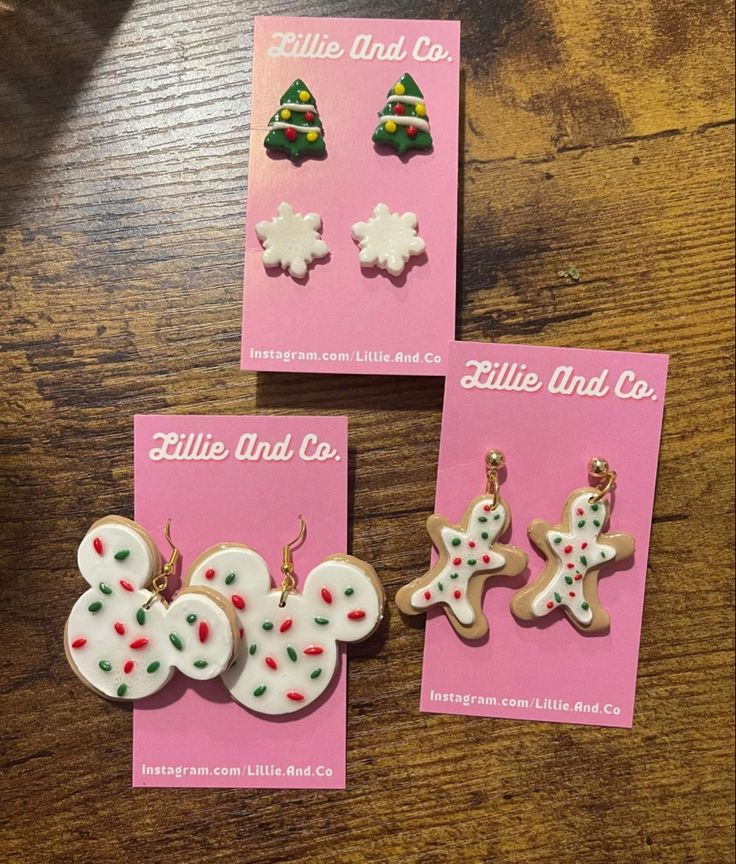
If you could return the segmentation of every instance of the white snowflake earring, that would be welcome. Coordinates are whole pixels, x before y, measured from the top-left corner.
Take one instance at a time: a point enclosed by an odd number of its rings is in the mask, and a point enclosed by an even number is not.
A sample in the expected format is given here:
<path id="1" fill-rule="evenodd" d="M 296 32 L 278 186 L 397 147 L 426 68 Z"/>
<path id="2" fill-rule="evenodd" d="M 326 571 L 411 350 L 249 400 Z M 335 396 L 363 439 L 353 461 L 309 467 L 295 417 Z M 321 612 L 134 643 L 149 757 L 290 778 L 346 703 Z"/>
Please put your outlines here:
<path id="1" fill-rule="evenodd" d="M 291 550 L 305 538 L 306 526 L 300 515 L 301 528 L 297 538 L 283 547 L 280 586 L 274 587 L 266 562 L 255 550 L 240 544 L 225 543 L 209 548 L 194 562 L 186 580 L 189 585 L 214 586 L 228 597 L 238 618 L 241 640 L 240 649 L 233 663 L 222 675 L 223 682 L 235 700 L 253 711 L 269 715 L 291 714 L 313 704 L 327 689 L 337 670 L 339 659 L 338 642 L 360 641 L 370 636 L 381 623 L 384 606 L 384 591 L 371 565 L 349 555 L 331 555 L 307 574 L 301 594 L 297 591 Z"/>
<path id="2" fill-rule="evenodd" d="M 296 279 L 303 279 L 307 274 L 308 266 L 315 260 L 327 256 L 330 250 L 319 234 L 323 224 L 320 217 L 317 213 L 296 214 L 290 204 L 282 201 L 277 210 L 277 215 L 269 221 L 262 221 L 256 224 L 255 231 L 264 248 L 262 259 L 265 268 L 280 267 Z"/>
<path id="3" fill-rule="evenodd" d="M 499 576 L 517 576 L 527 565 L 527 555 L 515 546 L 499 544 L 498 540 L 510 525 L 510 508 L 501 498 L 498 474 L 505 464 L 504 454 L 497 450 L 490 450 L 486 455 L 486 492 L 471 501 L 461 521 L 455 524 L 436 514 L 427 519 L 427 530 L 439 555 L 437 562 L 427 573 L 399 589 L 396 598 L 397 607 L 407 615 L 416 615 L 426 612 L 428 608 L 438 605 L 444 610 L 457 633 L 467 639 L 479 639 L 488 632 L 488 622 L 482 610 L 483 589 L 487 578 Z"/>
<path id="4" fill-rule="evenodd" d="M 599 481 L 598 485 L 577 489 L 569 495 L 564 507 L 561 522 L 555 525 L 536 519 L 528 526 L 529 537 L 547 560 L 543 569 L 536 579 L 516 593 L 510 602 L 513 615 L 522 620 L 538 620 L 558 609 L 562 610 L 577 629 L 584 633 L 602 632 L 610 627 L 610 617 L 598 599 L 597 581 L 601 567 L 629 557 L 634 553 L 635 543 L 633 536 L 626 533 L 603 533 L 610 515 L 611 504 L 607 496 L 615 484 L 616 474 L 604 459 L 596 458 L 589 462 L 589 473 Z"/>
<path id="5" fill-rule="evenodd" d="M 359 261 L 362 267 L 377 267 L 387 271 L 393 276 L 400 276 L 411 257 L 421 255 L 425 250 L 425 241 L 417 235 L 417 216 L 410 212 L 392 214 L 386 204 L 380 203 L 375 206 L 372 216 L 365 222 L 358 222 L 352 225 L 352 236 L 360 245 Z"/>
<path id="6" fill-rule="evenodd" d="M 85 684 L 100 695 L 117 700 L 134 700 L 156 693 L 170 680 L 176 668 L 189 677 L 199 680 L 207 680 L 219 676 L 230 664 L 238 643 L 236 618 L 230 606 L 221 595 L 207 587 L 182 589 L 169 605 L 162 595 L 179 559 L 179 551 L 171 541 L 168 522 L 164 532 L 173 552 L 165 565 L 152 537 L 138 524 L 122 517 L 108 516 L 94 523 L 80 544 L 77 557 L 79 569 L 90 588 L 77 599 L 66 623 L 64 638 L 65 650 L 72 669 Z"/>

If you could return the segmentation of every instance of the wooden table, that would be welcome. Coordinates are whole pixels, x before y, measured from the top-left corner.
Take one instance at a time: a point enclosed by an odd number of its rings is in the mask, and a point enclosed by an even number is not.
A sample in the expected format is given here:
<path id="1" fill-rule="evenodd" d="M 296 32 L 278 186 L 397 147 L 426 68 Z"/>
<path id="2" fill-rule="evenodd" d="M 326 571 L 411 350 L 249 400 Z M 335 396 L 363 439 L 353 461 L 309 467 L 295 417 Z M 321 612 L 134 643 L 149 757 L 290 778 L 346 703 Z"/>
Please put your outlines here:
<path id="1" fill-rule="evenodd" d="M 732 519 L 733 57 L 733 14 L 727 0 L 633 0 L 626 4 L 579 0 L 473 0 L 465 3 L 407 0 L 399 9 L 407 17 L 462 17 L 465 70 L 462 224 L 458 334 L 464 338 L 670 353 L 671 367 L 648 581 L 635 727 L 632 731 L 423 715 L 417 711 L 423 635 L 391 614 L 388 641 L 351 650 L 347 792 L 131 790 L 130 712 L 88 694 L 68 670 L 61 641 L 63 621 L 79 589 L 73 550 L 93 518 L 111 512 L 132 513 L 132 413 L 328 412 L 349 414 L 356 457 L 352 483 L 352 550 L 377 564 L 389 594 L 428 561 L 423 521 L 432 508 L 443 384 L 433 379 L 247 374 L 238 370 L 252 14 L 396 15 L 394 2 L 237 3 L 232 0 L 1 0 L 0 8 L 0 281 L 3 315 L 3 558 L 2 861 L 17 864 L 160 861 L 319 864 L 478 864 L 643 864 L 726 864 L 733 853 Z M 557 275 L 571 264 L 581 273 L 579 282 Z"/>

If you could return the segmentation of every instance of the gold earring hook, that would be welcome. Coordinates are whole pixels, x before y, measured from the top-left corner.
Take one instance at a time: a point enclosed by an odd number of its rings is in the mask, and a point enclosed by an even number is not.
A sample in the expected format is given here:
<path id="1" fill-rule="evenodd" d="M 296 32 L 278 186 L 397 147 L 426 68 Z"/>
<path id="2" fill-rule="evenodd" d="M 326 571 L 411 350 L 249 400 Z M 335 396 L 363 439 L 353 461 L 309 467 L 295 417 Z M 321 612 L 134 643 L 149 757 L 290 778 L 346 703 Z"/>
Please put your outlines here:
<path id="1" fill-rule="evenodd" d="M 169 518 L 166 522 L 163 530 L 165 538 L 171 549 L 171 553 L 168 561 L 163 565 L 161 570 L 152 580 L 153 594 L 144 605 L 145 609 L 149 609 L 153 602 L 161 598 L 161 594 L 166 590 L 169 578 L 175 571 L 177 563 L 181 554 L 179 549 L 172 540 L 170 531 L 171 519 Z"/>
<path id="2" fill-rule="evenodd" d="M 500 482 L 498 478 L 498 471 L 504 467 L 505 463 L 505 456 L 500 450 L 492 449 L 487 452 L 485 457 L 486 467 L 486 495 L 491 496 L 491 509 L 495 509 L 498 505 L 499 499 Z"/>
<path id="3" fill-rule="evenodd" d="M 606 459 L 596 457 L 590 460 L 588 467 L 589 474 L 600 481 L 595 488 L 599 490 L 595 495 L 590 497 L 590 503 L 597 503 L 607 494 L 611 491 L 616 481 L 617 473 L 611 469 Z"/>
<path id="4" fill-rule="evenodd" d="M 296 581 L 294 575 L 294 570 L 292 552 L 293 548 L 301 543 L 306 534 L 306 524 L 303 516 L 299 513 L 300 528 L 297 537 L 283 547 L 281 570 L 283 577 L 280 587 L 281 591 L 281 595 L 278 606 L 283 608 L 286 604 L 286 599 L 288 594 L 296 588 Z"/>

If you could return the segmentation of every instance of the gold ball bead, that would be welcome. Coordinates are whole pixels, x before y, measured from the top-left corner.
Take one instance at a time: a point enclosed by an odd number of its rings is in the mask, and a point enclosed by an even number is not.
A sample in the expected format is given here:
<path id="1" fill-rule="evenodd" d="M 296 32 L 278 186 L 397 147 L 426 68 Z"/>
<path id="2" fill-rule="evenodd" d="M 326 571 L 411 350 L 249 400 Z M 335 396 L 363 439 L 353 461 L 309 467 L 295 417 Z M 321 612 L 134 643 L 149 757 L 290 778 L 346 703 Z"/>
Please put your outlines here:
<path id="1" fill-rule="evenodd" d="M 588 468 L 591 475 L 595 477 L 605 477 L 609 472 L 609 465 L 606 459 L 596 457 L 590 460 Z"/>
<path id="2" fill-rule="evenodd" d="M 498 470 L 505 465 L 505 456 L 500 450 L 492 449 L 486 455 L 486 463 L 489 468 Z"/>

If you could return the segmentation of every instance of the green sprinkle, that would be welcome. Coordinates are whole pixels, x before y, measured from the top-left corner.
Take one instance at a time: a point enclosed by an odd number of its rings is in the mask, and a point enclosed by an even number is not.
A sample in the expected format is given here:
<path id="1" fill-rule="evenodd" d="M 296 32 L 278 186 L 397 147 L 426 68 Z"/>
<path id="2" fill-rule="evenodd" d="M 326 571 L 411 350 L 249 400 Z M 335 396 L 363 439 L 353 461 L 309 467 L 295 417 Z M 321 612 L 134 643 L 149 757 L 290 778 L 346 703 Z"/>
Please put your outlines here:
<path id="1" fill-rule="evenodd" d="M 181 638 L 174 632 L 169 633 L 169 638 L 171 642 L 177 650 L 183 650 L 183 644 Z"/>
<path id="2" fill-rule="evenodd" d="M 159 661 L 154 661 L 148 665 L 146 670 L 148 674 L 152 674 L 158 671 L 161 665 Z"/>
<path id="3" fill-rule="evenodd" d="M 286 650 L 288 656 L 291 661 L 296 662 L 297 660 L 297 652 L 293 647 L 289 645 Z"/>
<path id="4" fill-rule="evenodd" d="M 196 622 L 197 618 L 196 614 L 192 613 L 190 613 L 186 618 L 187 623 L 192 624 Z"/>
<path id="5" fill-rule="evenodd" d="M 257 643 L 253 642 L 252 642 L 249 647 L 249 654 L 254 656 L 257 650 Z"/>
<path id="6" fill-rule="evenodd" d="M 488 532 L 487 531 L 483 531 L 481 534 L 481 538 L 485 540 L 487 540 L 489 536 Z"/>
<path id="7" fill-rule="evenodd" d="M 438 590 L 441 592 L 444 590 L 444 587 L 442 582 L 441 581 L 437 583 Z"/>
<path id="8" fill-rule="evenodd" d="M 596 504 L 591 505 L 591 510 L 595 512 L 597 512 L 599 508 L 599 504 L 595 503 Z"/>
<path id="9" fill-rule="evenodd" d="M 232 584 L 235 581 L 236 577 L 236 573 L 232 571 L 226 575 L 225 580 L 225 584 L 228 585 Z"/>
<path id="10" fill-rule="evenodd" d="M 113 593 L 112 588 L 104 582 L 100 582 L 98 587 L 101 592 L 106 595 L 109 595 Z"/>
<path id="11" fill-rule="evenodd" d="M 565 578 L 565 582 L 569 585 L 573 584 L 573 578 L 569 576 L 566 576 Z"/>
<path id="12" fill-rule="evenodd" d="M 557 603 L 561 603 L 562 601 L 562 599 L 560 595 L 556 592 L 554 593 L 554 597 Z"/>
<path id="13" fill-rule="evenodd" d="M 450 578 L 453 579 L 457 579 L 459 575 L 457 572 L 454 572 L 450 574 Z"/>
<path id="14" fill-rule="evenodd" d="M 98 665 L 101 670 L 105 672 L 110 672 L 112 668 L 112 664 L 107 660 L 101 660 Z"/>
<path id="15" fill-rule="evenodd" d="M 102 607 L 102 603 L 99 601 L 95 601 L 89 605 L 88 609 L 91 613 L 95 613 L 99 611 Z"/>
<path id="16" fill-rule="evenodd" d="M 259 697 L 263 695 L 266 691 L 267 689 L 266 685 L 260 685 L 253 690 L 253 694 L 255 697 Z"/>
<path id="17" fill-rule="evenodd" d="M 273 629 L 274 625 L 270 620 L 267 620 L 262 623 L 262 629 L 269 631 Z"/>
<path id="18" fill-rule="evenodd" d="M 600 521 L 598 520 L 593 520 L 593 523 L 596 528 L 599 528 L 600 526 Z"/>
<path id="19" fill-rule="evenodd" d="M 128 558 L 130 554 L 130 550 L 126 549 L 122 549 L 114 554 L 114 558 L 119 561 L 122 561 Z"/>
<path id="20" fill-rule="evenodd" d="M 461 540 L 460 539 L 456 537 L 451 540 L 453 546 L 458 546 L 461 544 Z"/>
<path id="21" fill-rule="evenodd" d="M 468 558 L 467 563 L 469 566 L 475 566 L 477 562 L 477 560 L 475 559 L 469 559 Z"/>
<path id="22" fill-rule="evenodd" d="M 589 609 L 589 605 L 587 602 L 583 602 L 580 607 L 584 610 L 588 610 Z"/>
<path id="23" fill-rule="evenodd" d="M 604 559 L 606 558 L 606 553 L 603 551 L 601 551 L 601 558 Z"/>
<path id="24" fill-rule="evenodd" d="M 588 565 L 587 557 L 585 555 L 581 555 L 580 560 L 583 565 L 587 567 Z"/>
<path id="25" fill-rule="evenodd" d="M 350 586 L 349 586 L 345 588 L 344 593 L 345 596 L 350 596 L 354 593 L 354 589 Z"/>
<path id="26" fill-rule="evenodd" d="M 493 518 L 494 518 L 494 521 L 498 521 L 500 518 L 501 514 L 495 514 Z"/>
<path id="27" fill-rule="evenodd" d="M 562 540 L 563 539 L 559 536 L 558 536 L 554 538 L 553 542 L 556 544 L 560 544 Z"/>
<path id="28" fill-rule="evenodd" d="M 127 691 L 128 687 L 128 685 L 124 683 L 119 685 L 116 692 L 118 697 L 123 697 Z"/>
<path id="29" fill-rule="evenodd" d="M 488 520 L 486 516 L 480 516 L 478 519 L 478 521 L 482 523 L 486 523 Z"/>
<path id="30" fill-rule="evenodd" d="M 582 519 L 578 521 L 577 526 L 580 528 L 584 527 L 585 523 L 585 520 L 582 520 Z"/>
<path id="31" fill-rule="evenodd" d="M 310 673 L 310 677 L 311 679 L 315 679 L 319 677 L 322 673 L 322 669 L 320 668 L 316 668 Z"/>
<path id="32" fill-rule="evenodd" d="M 193 664 L 196 668 L 203 669 L 207 667 L 208 663 L 206 660 L 198 660 L 193 662 Z"/>
<path id="33" fill-rule="evenodd" d="M 315 617 L 314 620 L 318 625 L 328 625 L 329 623 L 329 619 L 322 617 Z"/>
<path id="34" fill-rule="evenodd" d="M 139 625 L 144 625 L 146 616 L 145 611 L 142 607 L 137 610 L 136 615 L 136 620 Z"/>

